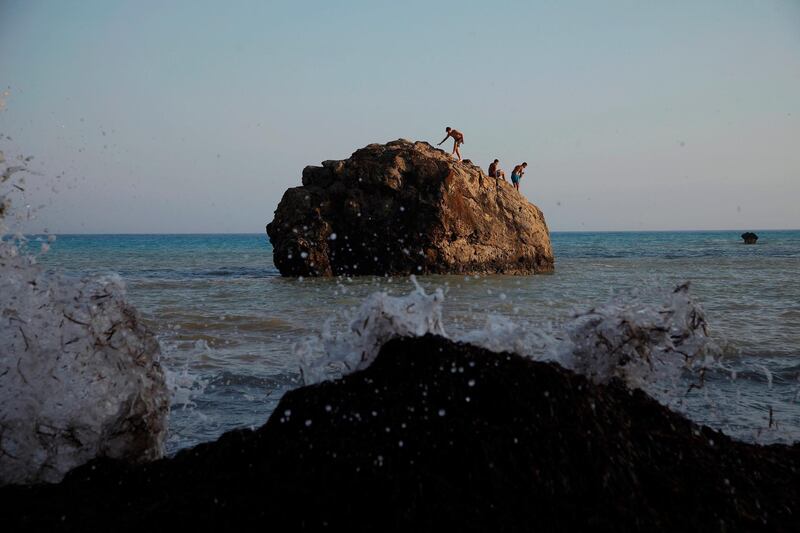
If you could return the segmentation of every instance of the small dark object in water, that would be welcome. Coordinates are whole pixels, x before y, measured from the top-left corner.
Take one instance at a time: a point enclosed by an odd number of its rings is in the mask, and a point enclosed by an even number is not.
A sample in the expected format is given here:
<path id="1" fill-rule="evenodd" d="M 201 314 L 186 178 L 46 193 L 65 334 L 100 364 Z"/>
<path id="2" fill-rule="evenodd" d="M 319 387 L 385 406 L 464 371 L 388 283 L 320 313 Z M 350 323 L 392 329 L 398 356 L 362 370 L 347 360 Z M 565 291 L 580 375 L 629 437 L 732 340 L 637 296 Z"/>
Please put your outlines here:
<path id="1" fill-rule="evenodd" d="M 741 237 L 744 241 L 745 244 L 756 244 L 758 237 L 755 233 L 751 232 L 746 232 L 741 235 Z"/>

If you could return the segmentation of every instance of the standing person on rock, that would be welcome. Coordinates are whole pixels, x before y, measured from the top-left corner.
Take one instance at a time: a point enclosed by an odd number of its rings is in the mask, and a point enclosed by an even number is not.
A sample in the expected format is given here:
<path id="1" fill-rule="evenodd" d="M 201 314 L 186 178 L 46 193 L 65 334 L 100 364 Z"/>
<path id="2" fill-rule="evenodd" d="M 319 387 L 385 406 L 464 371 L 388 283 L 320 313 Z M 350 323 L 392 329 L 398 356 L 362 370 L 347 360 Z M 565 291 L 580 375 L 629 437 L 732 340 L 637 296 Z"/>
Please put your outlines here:
<path id="1" fill-rule="evenodd" d="M 444 139 L 439 143 L 438 142 L 437 147 L 447 140 L 447 138 L 452 137 L 454 141 L 454 147 L 452 153 L 457 156 L 459 161 L 461 161 L 462 157 L 459 149 L 460 145 L 464 144 L 464 137 L 462 133 L 448 126 L 446 129 L 446 135 Z"/>
<path id="2" fill-rule="evenodd" d="M 489 166 L 488 171 L 488 176 L 497 179 L 499 178 L 505 180 L 505 173 L 499 166 L 499 160 L 495 159 Z"/>
<path id="3" fill-rule="evenodd" d="M 515 166 L 512 172 L 511 179 L 513 185 L 519 192 L 519 184 L 525 172 L 527 166 L 527 162 L 523 162 L 522 164 Z"/>

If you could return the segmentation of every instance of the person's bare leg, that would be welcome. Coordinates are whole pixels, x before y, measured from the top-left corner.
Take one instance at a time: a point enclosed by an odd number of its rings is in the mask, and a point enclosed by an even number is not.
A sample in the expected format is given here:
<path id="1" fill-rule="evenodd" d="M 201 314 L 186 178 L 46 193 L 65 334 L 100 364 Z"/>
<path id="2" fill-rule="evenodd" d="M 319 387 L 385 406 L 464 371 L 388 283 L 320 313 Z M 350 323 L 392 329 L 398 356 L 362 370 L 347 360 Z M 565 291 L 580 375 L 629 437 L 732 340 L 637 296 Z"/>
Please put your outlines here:
<path id="1" fill-rule="evenodd" d="M 459 161 L 463 160 L 460 152 L 459 144 L 457 143 L 454 150 L 457 156 Z"/>

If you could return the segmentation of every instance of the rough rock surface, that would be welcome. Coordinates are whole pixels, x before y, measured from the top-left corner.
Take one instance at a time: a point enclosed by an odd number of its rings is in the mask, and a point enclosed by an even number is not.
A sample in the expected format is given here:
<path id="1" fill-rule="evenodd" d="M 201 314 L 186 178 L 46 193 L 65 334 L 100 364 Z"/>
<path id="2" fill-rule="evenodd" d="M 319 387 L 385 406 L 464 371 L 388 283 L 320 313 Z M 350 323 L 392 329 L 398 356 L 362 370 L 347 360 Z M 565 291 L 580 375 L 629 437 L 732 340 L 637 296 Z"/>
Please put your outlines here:
<path id="1" fill-rule="evenodd" d="M 0 242 L 0 484 L 15 483 L 58 482 L 68 470 L 97 457 L 110 457 L 149 461 L 162 456 L 169 396 L 163 372 L 158 362 L 159 346 L 154 336 L 141 322 L 134 308 L 127 303 L 121 279 L 110 277 L 77 280 L 47 272 L 9 242 Z"/>
<path id="2" fill-rule="evenodd" d="M 246 530 L 419 531 L 796 531 L 800 510 L 800 446 L 750 446 L 693 423 L 662 406 L 640 391 L 627 390 L 618 380 L 602 386 L 554 364 L 535 362 L 512 354 L 492 352 L 430 336 L 390 340 L 370 367 L 340 380 L 287 392 L 268 422 L 258 430 L 240 430 L 153 464 L 136 466 L 108 460 L 96 461 L 71 472 L 59 486 L 0 488 L 0 511 L 7 530 L 101 530 L 113 523 L 116 530 L 143 531 L 157 528 Z"/>
<path id="3" fill-rule="evenodd" d="M 757 234 L 756 234 L 752 232 L 746 232 L 741 235 L 742 240 L 743 239 L 745 244 L 756 244 L 758 238 Z"/>
<path id="4" fill-rule="evenodd" d="M 286 191 L 267 230 L 274 249 L 274 262 L 282 274 L 292 276 L 371 275 L 425 273 L 492 273 L 527 274 L 553 271 L 554 262 L 549 233 L 542 212 L 505 181 L 487 177 L 479 168 L 468 161 L 458 162 L 448 154 L 426 143 L 397 140 L 384 145 L 372 144 L 355 152 L 348 160 L 323 162 L 321 167 L 308 166 L 303 170 L 302 185 Z"/>

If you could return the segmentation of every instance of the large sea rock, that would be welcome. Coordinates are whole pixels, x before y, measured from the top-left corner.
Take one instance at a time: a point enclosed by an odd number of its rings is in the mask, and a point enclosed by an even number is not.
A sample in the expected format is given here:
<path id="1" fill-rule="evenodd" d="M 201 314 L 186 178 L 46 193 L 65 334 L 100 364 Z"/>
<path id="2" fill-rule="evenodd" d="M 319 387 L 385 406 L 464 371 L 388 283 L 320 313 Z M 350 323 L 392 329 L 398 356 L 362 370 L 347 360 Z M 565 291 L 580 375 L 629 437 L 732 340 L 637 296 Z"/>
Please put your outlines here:
<path id="1" fill-rule="evenodd" d="M 737 442 L 716 431 L 695 424 L 618 380 L 601 385 L 552 363 L 535 362 L 510 353 L 499 353 L 429 335 L 387 341 L 370 367 L 340 379 L 287 392 L 264 427 L 228 432 L 217 441 L 183 451 L 171 458 L 136 467 L 122 461 L 98 460 L 72 471 L 60 485 L 0 488 L 0 511 L 6 531 L 99 531 L 111 528 L 120 531 L 180 530 L 273 531 L 796 531 L 800 520 L 800 445 L 759 446 Z"/>
<path id="2" fill-rule="evenodd" d="M 274 252 L 274 263 L 284 276 L 372 275 L 427 273 L 490 273 L 527 274 L 551 272 L 555 265 L 547 226 L 542 212 L 507 182 L 487 177 L 480 168 L 467 161 L 462 162 L 425 142 L 411 142 L 403 139 L 383 144 L 372 144 L 355 152 L 348 160 L 322 162 L 322 167 L 310 166 L 303 170 L 302 185 L 286 191 L 267 230 Z"/>

